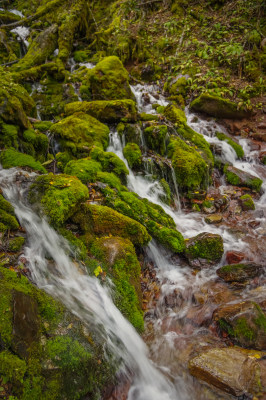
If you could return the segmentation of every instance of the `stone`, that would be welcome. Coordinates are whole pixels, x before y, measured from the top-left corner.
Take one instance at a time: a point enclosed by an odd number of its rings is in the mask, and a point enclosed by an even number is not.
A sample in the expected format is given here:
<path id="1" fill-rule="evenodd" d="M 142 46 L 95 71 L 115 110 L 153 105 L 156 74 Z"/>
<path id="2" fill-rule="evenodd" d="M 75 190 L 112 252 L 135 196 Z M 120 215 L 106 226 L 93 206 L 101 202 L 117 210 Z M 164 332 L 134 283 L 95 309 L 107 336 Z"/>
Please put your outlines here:
<path id="1" fill-rule="evenodd" d="M 204 232 L 186 241 L 186 246 L 185 255 L 187 258 L 189 263 L 192 267 L 201 268 L 208 267 L 218 262 L 222 258 L 223 252 L 223 240 L 220 235 Z"/>
<path id="2" fill-rule="evenodd" d="M 262 184 L 262 180 L 255 176 L 249 173 L 232 166 L 227 166 L 224 171 L 226 178 L 228 182 L 229 183 L 236 186 L 240 186 L 248 187 L 255 191 L 259 192 Z"/>
<path id="3" fill-rule="evenodd" d="M 253 200 L 251 196 L 247 194 L 242 196 L 241 196 L 239 200 L 243 211 L 254 210 L 255 210 L 255 205 Z"/>
<path id="4" fill-rule="evenodd" d="M 240 262 L 245 259 L 245 254 L 241 252 L 235 251 L 228 251 L 226 254 L 226 260 L 228 264 L 236 264 Z"/>
<path id="5" fill-rule="evenodd" d="M 200 354 L 189 361 L 189 370 L 192 375 L 222 390 L 235 396 L 242 396 L 251 392 L 256 393 L 260 392 L 260 379 L 256 378 L 262 375 L 263 366 L 258 363 L 257 358 L 264 356 L 261 353 L 249 352 L 236 348 L 214 348 Z"/>
<path id="6" fill-rule="evenodd" d="M 242 263 L 240 264 L 226 265 L 222 267 L 217 270 L 217 275 L 221 278 L 227 282 L 243 282 L 247 280 L 252 279 L 258 276 L 262 273 L 264 269 L 262 265 L 260 265 L 253 263 Z"/>
<path id="7" fill-rule="evenodd" d="M 205 222 L 209 224 L 214 224 L 222 222 L 223 218 L 223 216 L 219 214 L 212 214 L 214 215 L 210 215 L 206 217 L 205 218 Z"/>

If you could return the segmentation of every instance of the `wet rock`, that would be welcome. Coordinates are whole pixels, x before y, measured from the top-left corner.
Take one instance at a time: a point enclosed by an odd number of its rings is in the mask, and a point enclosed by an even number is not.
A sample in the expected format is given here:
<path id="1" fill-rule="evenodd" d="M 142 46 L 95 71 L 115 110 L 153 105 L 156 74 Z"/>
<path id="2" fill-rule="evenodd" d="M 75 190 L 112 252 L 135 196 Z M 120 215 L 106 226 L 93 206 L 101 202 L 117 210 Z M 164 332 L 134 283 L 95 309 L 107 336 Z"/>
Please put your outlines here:
<path id="1" fill-rule="evenodd" d="M 245 254 L 241 252 L 233 251 L 228 251 L 226 254 L 226 260 L 228 264 L 236 264 L 240 262 L 245 259 Z"/>
<path id="2" fill-rule="evenodd" d="M 214 348 L 204 352 L 189 361 L 189 367 L 190 373 L 197 378 L 202 380 L 222 390 L 235 396 L 241 396 L 252 392 L 255 394 L 261 390 L 259 377 L 262 375 L 263 365 L 259 364 L 256 357 L 263 357 L 262 353 L 249 352 L 236 348 Z"/>
<path id="3" fill-rule="evenodd" d="M 257 132 L 252 132 L 250 136 L 254 139 L 261 141 L 266 142 L 266 132 L 264 131 L 255 131 Z"/>
<path id="4" fill-rule="evenodd" d="M 262 183 L 262 180 L 251 174 L 247 172 L 240 170 L 235 167 L 231 166 L 229 166 L 225 168 L 225 175 L 228 182 L 233 185 L 238 186 L 242 186 L 251 188 L 252 190 L 259 191 L 261 187 Z"/>
<path id="5" fill-rule="evenodd" d="M 29 350 L 32 345 L 36 342 L 37 343 L 39 339 L 40 322 L 38 314 L 38 309 L 36 301 L 29 296 L 25 294 L 20 292 L 14 291 L 13 296 L 13 331 L 12 346 L 13 350 L 23 358 L 27 358 L 29 354 Z"/>
<path id="6" fill-rule="evenodd" d="M 238 344 L 243 347 L 261 350 L 266 350 L 266 318 L 264 310 L 257 303 L 249 301 L 243 301 L 235 304 L 227 304 L 220 307 L 214 312 L 214 320 L 218 322 L 220 329 L 228 334 L 230 338 L 234 340 Z"/>
<path id="7" fill-rule="evenodd" d="M 212 214 L 214 215 L 210 215 L 206 217 L 205 218 L 205 222 L 209 224 L 214 224 L 222 222 L 223 218 L 223 216 L 219 214 Z"/>
<path id="8" fill-rule="evenodd" d="M 190 239 L 186 243 L 186 247 L 185 254 L 187 258 L 190 265 L 197 268 L 202 268 L 211 266 L 218 262 L 221 258 L 223 254 L 223 240 L 220 235 L 204 232 Z"/>
<path id="9" fill-rule="evenodd" d="M 243 282 L 247 280 L 252 279 L 258 276 L 262 273 L 264 269 L 262 265 L 260 265 L 253 263 L 242 263 L 240 264 L 226 265 L 217 270 L 217 275 L 221 278 L 227 282 Z"/>
<path id="10" fill-rule="evenodd" d="M 247 194 L 242 196 L 241 196 L 239 200 L 242 208 L 245 211 L 251 210 L 255 210 L 255 205 L 253 200 L 251 196 Z"/>

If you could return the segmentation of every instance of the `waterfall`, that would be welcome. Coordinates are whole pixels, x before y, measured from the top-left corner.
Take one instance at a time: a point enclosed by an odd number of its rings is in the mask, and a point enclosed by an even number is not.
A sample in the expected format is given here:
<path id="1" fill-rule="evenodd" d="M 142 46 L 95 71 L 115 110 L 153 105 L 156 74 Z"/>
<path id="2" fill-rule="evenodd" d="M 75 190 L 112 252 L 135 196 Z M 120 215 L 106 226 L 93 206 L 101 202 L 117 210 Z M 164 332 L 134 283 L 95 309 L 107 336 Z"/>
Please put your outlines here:
<path id="1" fill-rule="evenodd" d="M 19 176 L 25 183 L 25 177 L 30 175 L 14 168 L 7 170 L 0 170 L 0 184 L 4 194 L 14 207 L 16 215 L 20 222 L 27 232 L 27 245 L 25 252 L 32 278 L 38 287 L 42 288 L 54 297 L 60 300 L 70 311 L 76 315 L 86 324 L 91 327 L 93 325 L 100 335 L 104 335 L 105 340 L 110 350 L 118 359 L 122 360 L 122 369 L 125 374 L 128 369 L 133 372 L 134 380 L 128 396 L 128 400 L 170 400 L 179 398 L 177 390 L 153 365 L 148 356 L 148 351 L 145 344 L 134 329 L 115 306 L 112 301 L 108 289 L 102 286 L 97 278 L 82 274 L 68 256 L 69 248 L 68 243 L 53 230 L 45 219 L 40 219 L 22 199 L 26 197 L 24 190 L 19 184 Z M 46 257 L 54 260 L 54 267 L 49 269 Z"/>

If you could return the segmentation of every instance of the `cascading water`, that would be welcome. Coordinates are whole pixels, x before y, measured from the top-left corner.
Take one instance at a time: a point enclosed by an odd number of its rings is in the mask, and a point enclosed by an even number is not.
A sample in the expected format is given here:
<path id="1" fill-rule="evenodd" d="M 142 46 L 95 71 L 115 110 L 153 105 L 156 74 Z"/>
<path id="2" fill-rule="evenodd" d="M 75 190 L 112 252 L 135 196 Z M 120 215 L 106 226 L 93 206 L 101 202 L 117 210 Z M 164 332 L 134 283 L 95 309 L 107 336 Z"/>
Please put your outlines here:
<path id="1" fill-rule="evenodd" d="M 133 382 L 128 395 L 128 400 L 170 400 L 179 398 L 178 389 L 159 372 L 148 358 L 147 348 L 137 333 L 114 305 L 111 299 L 108 289 L 103 287 L 98 280 L 81 272 L 68 256 L 69 250 L 68 243 L 54 231 L 44 219 L 40 219 L 23 201 L 24 191 L 19 185 L 19 176 L 30 175 L 16 169 L 0 170 L 0 184 L 5 196 L 13 205 L 17 216 L 21 224 L 27 230 L 27 241 L 28 245 L 25 249 L 25 254 L 32 278 L 36 284 L 58 299 L 72 312 L 80 318 L 83 322 L 94 326 L 104 338 L 113 355 L 123 362 L 122 368 L 125 374 L 128 368 L 134 375 Z M 49 270 L 46 256 L 54 261 L 54 267 Z M 184 394 L 181 399 L 185 399 Z"/>

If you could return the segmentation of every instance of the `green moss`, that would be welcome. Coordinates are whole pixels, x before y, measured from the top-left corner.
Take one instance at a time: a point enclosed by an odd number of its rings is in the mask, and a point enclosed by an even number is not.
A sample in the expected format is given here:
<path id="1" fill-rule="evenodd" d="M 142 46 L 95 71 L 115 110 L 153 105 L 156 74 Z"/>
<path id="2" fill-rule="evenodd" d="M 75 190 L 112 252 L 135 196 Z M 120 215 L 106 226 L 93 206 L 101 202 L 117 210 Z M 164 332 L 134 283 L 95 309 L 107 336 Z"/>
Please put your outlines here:
<path id="1" fill-rule="evenodd" d="M 10 240 L 9 239 L 8 247 L 8 251 L 15 252 L 19 252 L 22 247 L 25 241 L 25 238 L 21 237 L 17 237 Z"/>
<path id="2" fill-rule="evenodd" d="M 216 135 L 219 140 L 225 141 L 234 149 L 236 153 L 238 158 L 243 158 L 244 156 L 244 152 L 242 146 L 237 143 L 226 135 L 224 133 L 220 132 L 216 132 Z"/>
<path id="3" fill-rule="evenodd" d="M 192 110 L 205 113 L 211 116 L 218 118 L 229 118 L 235 119 L 248 117 L 251 113 L 241 108 L 239 110 L 237 104 L 231 101 L 218 96 L 214 96 L 206 93 L 202 94 L 192 102 L 190 106 Z"/>
<path id="4" fill-rule="evenodd" d="M 198 259 L 198 258 L 205 259 L 209 261 L 218 261 L 221 259 L 224 250 L 223 245 L 223 240 L 221 236 L 214 234 L 205 233 L 201 233 L 195 237 L 190 239 L 186 244 L 187 247 L 185 252 L 187 257 L 191 260 Z"/>
<path id="5" fill-rule="evenodd" d="M 88 61 L 88 55 L 86 51 L 82 50 L 78 50 L 74 52 L 74 58 L 75 62 L 80 63 L 87 61 Z"/>
<path id="6" fill-rule="evenodd" d="M 160 195 L 160 200 L 164 202 L 165 204 L 170 205 L 172 201 L 172 195 L 171 190 L 168 183 L 167 183 L 165 179 L 161 179 L 160 181 L 160 185 L 163 191 L 163 193 L 164 194 Z"/>
<path id="7" fill-rule="evenodd" d="M 181 233 L 174 229 L 165 227 L 153 221 L 148 221 L 146 224 L 149 233 L 164 246 L 169 249 L 175 253 L 182 253 L 185 249 L 185 244 L 184 239 Z"/>
<path id="8" fill-rule="evenodd" d="M 178 127 L 180 127 L 185 126 L 187 121 L 184 111 L 173 105 L 168 105 L 163 111 L 163 113 L 167 119 L 173 123 Z"/>
<path id="9" fill-rule="evenodd" d="M 131 99 L 135 99 L 131 91 L 128 81 L 128 73 L 124 68 L 121 62 L 118 58 L 114 56 L 110 56 L 105 58 L 96 65 L 93 69 L 88 72 L 88 80 L 93 100 L 112 100 Z"/>
<path id="10" fill-rule="evenodd" d="M 201 156 L 194 148 L 183 142 L 180 138 L 176 137 L 177 138 L 171 138 L 170 143 L 168 147 L 168 156 L 172 159 L 172 163 L 175 173 L 177 181 L 178 187 L 182 190 L 187 190 L 203 188 L 207 186 L 208 181 L 207 177 L 208 173 L 208 166 Z"/>
<path id="11" fill-rule="evenodd" d="M 11 230 L 15 230 L 19 228 L 19 224 L 16 219 L 13 215 L 11 215 L 7 212 L 2 209 L 0 209 L 0 222 L 6 226 L 4 227 L 6 227 Z"/>
<path id="12" fill-rule="evenodd" d="M 136 105 L 134 101 L 129 99 L 125 100 L 113 100 L 105 101 L 101 100 L 89 102 L 86 101 L 70 103 L 65 106 L 65 111 L 68 115 L 72 114 L 76 112 L 83 112 L 92 116 L 102 122 L 106 122 L 110 123 L 119 122 L 120 120 L 133 122 L 136 121 L 137 117 Z"/>
<path id="13" fill-rule="evenodd" d="M 64 169 L 64 173 L 70 175 L 75 176 L 79 179 L 84 183 L 93 182 L 95 182 L 97 174 L 102 168 L 100 163 L 94 160 L 92 160 L 88 158 L 85 159 L 73 160 L 69 162 L 68 163 Z"/>
<path id="14" fill-rule="evenodd" d="M 51 127 L 51 131 L 58 139 L 63 149 L 75 155 L 89 151 L 93 145 L 102 148 L 106 148 L 108 144 L 109 132 L 109 128 L 89 115 L 79 112 L 78 112 L 62 120 Z"/>
<path id="15" fill-rule="evenodd" d="M 14 215 L 14 209 L 12 205 L 0 194 L 0 209 L 4 210 L 5 211 L 10 214 Z"/>
<path id="16" fill-rule="evenodd" d="M 224 172 L 227 180 L 230 184 L 238 186 L 245 186 L 250 188 L 255 191 L 259 192 L 262 184 L 264 182 L 259 178 L 258 178 L 246 172 L 244 172 L 234 167 L 230 166 L 225 166 L 224 168 Z"/>
<path id="17" fill-rule="evenodd" d="M 96 181 L 99 181 L 108 185 L 113 188 L 117 189 L 119 191 L 127 189 L 121 184 L 121 180 L 113 173 L 103 172 L 99 171 L 101 172 L 97 172 L 96 179 Z"/>
<path id="18" fill-rule="evenodd" d="M 168 136 L 168 127 L 164 125 L 154 125 L 145 129 L 144 132 L 145 141 L 148 147 L 153 150 L 162 155 L 165 155 L 166 149 L 166 144 Z"/>
<path id="19" fill-rule="evenodd" d="M 91 151 L 90 153 L 90 157 L 95 160 L 99 162 L 101 164 L 103 171 L 109 172 L 113 172 L 119 176 L 125 176 L 129 173 L 127 168 L 123 161 L 114 153 L 112 152 L 105 152 L 99 148 L 98 147 L 94 147 Z"/>
<path id="20" fill-rule="evenodd" d="M 266 332 L 266 316 L 264 312 L 263 312 L 261 308 L 258 304 L 254 303 L 257 311 L 258 316 L 254 321 L 257 326 Z"/>
<path id="21" fill-rule="evenodd" d="M 73 217 L 75 222 L 79 223 L 84 233 L 88 232 L 92 232 L 99 236 L 106 235 L 107 232 L 112 235 L 118 235 L 121 237 L 130 239 L 135 244 L 143 246 L 149 242 L 150 238 L 144 226 L 132 219 L 108 207 L 104 206 L 92 205 L 84 204 L 75 216 Z"/>
<path id="22" fill-rule="evenodd" d="M 32 156 L 21 153 L 13 149 L 9 149 L 4 151 L 3 151 L 0 156 L 0 161 L 4 169 L 5 168 L 6 169 L 14 167 L 27 167 L 34 170 L 44 173 L 46 173 L 47 172 L 45 168 L 39 163 L 41 162 L 35 161 L 35 160 Z"/>
<path id="23" fill-rule="evenodd" d="M 63 228 L 59 228 L 59 233 L 70 243 L 75 259 L 77 259 L 88 262 L 87 261 L 87 249 L 82 240 L 75 236 L 70 230 Z"/>
<path id="24" fill-rule="evenodd" d="M 0 353 L 0 375 L 4 382 L 4 383 L 8 383 L 9 382 L 14 385 L 17 386 L 17 385 L 22 383 L 27 369 L 26 362 L 15 355 L 8 351 L 3 351 L 1 352 Z"/>
<path id="25" fill-rule="evenodd" d="M 44 133 L 49 131 L 49 130 L 53 123 L 50 121 L 42 121 L 40 122 L 35 122 L 34 124 L 34 128 Z"/>
<path id="26" fill-rule="evenodd" d="M 57 337 L 48 341 L 46 347 L 48 356 L 56 366 L 64 368 L 65 367 L 69 367 L 74 370 L 81 367 L 82 362 L 86 363 L 91 358 L 91 354 L 76 340 L 74 340 L 70 337 L 64 336 L 60 336 L 62 337 Z"/>
<path id="27" fill-rule="evenodd" d="M 230 171 L 225 167 L 224 171 L 225 173 L 226 178 L 228 182 L 229 183 L 236 186 L 240 184 L 241 182 L 241 180 L 237 175 Z"/>
<path id="28" fill-rule="evenodd" d="M 240 199 L 242 207 L 245 210 L 255 210 L 255 205 L 253 200 L 251 196 L 247 194 L 242 196 L 241 195 Z"/>
<path id="29" fill-rule="evenodd" d="M 63 172 L 64 170 L 64 169 L 68 163 L 69 162 L 73 159 L 73 156 L 68 152 L 60 152 L 56 154 L 57 168 L 58 166 L 59 170 Z"/>
<path id="30" fill-rule="evenodd" d="M 30 188 L 29 196 L 31 203 L 41 203 L 42 209 L 49 218 L 51 222 L 54 226 L 60 226 L 76 211 L 82 201 L 84 201 L 90 196 L 87 187 L 82 184 L 79 179 L 75 177 L 61 174 L 57 176 L 51 173 L 47 175 L 38 177 L 35 182 Z"/>
<path id="31" fill-rule="evenodd" d="M 158 121 L 159 119 L 158 115 L 153 114 L 149 114 L 142 112 L 144 113 L 140 113 L 139 117 L 141 121 Z"/>
<path id="32" fill-rule="evenodd" d="M 134 143 L 127 143 L 127 144 L 123 149 L 123 154 L 126 159 L 128 163 L 130 168 L 138 168 L 141 166 L 142 160 L 142 154 L 140 149 L 138 145 Z"/>
<path id="33" fill-rule="evenodd" d="M 7 147 L 5 148 L 11 147 L 18 148 L 18 126 L 6 124 L 2 124 L 1 129 L 2 129 L 0 143 L 2 147 Z"/>
<path id="34" fill-rule="evenodd" d="M 103 270 L 112 278 L 112 280 L 115 286 L 114 299 L 116 305 L 125 316 L 139 332 L 142 332 L 144 327 L 143 314 L 141 310 L 141 303 L 140 299 L 141 295 L 140 278 L 141 269 L 135 251 L 134 247 L 129 240 L 118 237 L 110 237 L 108 238 L 101 238 L 94 241 L 90 251 L 97 259 L 101 261 Z"/>
<path id="35" fill-rule="evenodd" d="M 170 94 L 174 95 L 179 94 L 180 94 L 185 97 L 187 93 L 188 86 L 187 83 L 187 79 L 184 77 L 179 77 L 181 78 L 177 79 L 174 83 L 170 84 L 168 89 Z"/>

